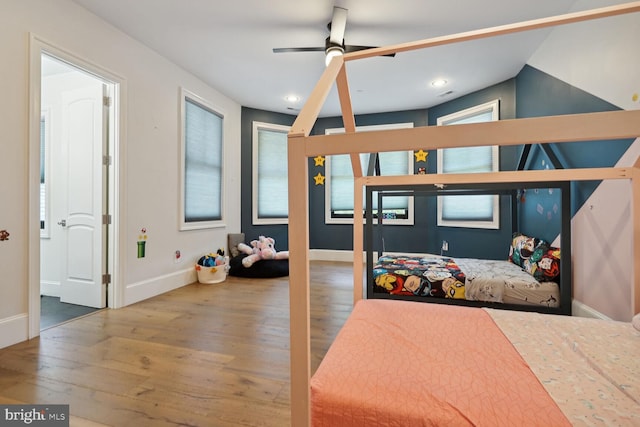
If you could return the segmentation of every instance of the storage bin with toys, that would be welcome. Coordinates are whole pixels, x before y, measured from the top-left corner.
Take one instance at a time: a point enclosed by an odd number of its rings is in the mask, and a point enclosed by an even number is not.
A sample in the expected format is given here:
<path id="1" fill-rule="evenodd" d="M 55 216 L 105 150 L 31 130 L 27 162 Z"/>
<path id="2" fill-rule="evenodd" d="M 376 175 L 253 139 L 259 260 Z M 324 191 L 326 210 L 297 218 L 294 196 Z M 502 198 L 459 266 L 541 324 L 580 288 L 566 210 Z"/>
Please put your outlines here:
<path id="1" fill-rule="evenodd" d="M 229 257 L 225 256 L 224 249 L 219 249 L 216 254 L 211 253 L 203 256 L 199 259 L 195 267 L 197 272 L 198 282 L 204 284 L 211 284 L 223 282 L 226 278 L 229 268 Z"/>

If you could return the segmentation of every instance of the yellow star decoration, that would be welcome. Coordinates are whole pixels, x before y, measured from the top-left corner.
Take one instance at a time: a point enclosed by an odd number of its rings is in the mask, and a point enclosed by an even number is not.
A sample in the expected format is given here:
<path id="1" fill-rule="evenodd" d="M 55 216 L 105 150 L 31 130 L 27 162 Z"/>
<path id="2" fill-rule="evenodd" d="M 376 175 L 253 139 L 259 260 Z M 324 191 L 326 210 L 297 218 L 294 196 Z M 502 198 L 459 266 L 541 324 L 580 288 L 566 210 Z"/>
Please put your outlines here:
<path id="1" fill-rule="evenodd" d="M 316 156 L 314 159 L 315 165 L 313 166 L 324 166 L 325 157 L 323 156 Z"/>
<path id="2" fill-rule="evenodd" d="M 318 173 L 315 177 L 314 175 L 315 185 L 324 185 L 325 177 L 320 173 Z"/>
<path id="3" fill-rule="evenodd" d="M 414 153 L 414 155 L 416 158 L 416 162 L 422 161 L 426 162 L 427 161 L 427 157 L 429 153 L 424 151 L 421 148 L 419 151 Z"/>

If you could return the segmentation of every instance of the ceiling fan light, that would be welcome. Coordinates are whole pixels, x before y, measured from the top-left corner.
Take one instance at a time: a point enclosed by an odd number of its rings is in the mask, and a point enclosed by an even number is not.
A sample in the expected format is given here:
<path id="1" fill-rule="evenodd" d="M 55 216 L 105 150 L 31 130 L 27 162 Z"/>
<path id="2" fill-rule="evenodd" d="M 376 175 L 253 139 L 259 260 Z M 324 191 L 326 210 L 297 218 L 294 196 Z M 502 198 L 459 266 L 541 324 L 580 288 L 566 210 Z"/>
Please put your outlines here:
<path id="1" fill-rule="evenodd" d="M 344 54 L 344 49 L 340 46 L 332 46 L 328 48 L 327 48 L 325 52 L 326 55 L 325 60 L 325 65 L 328 66 L 331 61 L 333 57 L 340 56 Z"/>
<path id="2" fill-rule="evenodd" d="M 431 84 L 433 87 L 438 88 L 445 86 L 448 82 L 446 79 L 439 78 L 441 79 L 432 80 Z"/>

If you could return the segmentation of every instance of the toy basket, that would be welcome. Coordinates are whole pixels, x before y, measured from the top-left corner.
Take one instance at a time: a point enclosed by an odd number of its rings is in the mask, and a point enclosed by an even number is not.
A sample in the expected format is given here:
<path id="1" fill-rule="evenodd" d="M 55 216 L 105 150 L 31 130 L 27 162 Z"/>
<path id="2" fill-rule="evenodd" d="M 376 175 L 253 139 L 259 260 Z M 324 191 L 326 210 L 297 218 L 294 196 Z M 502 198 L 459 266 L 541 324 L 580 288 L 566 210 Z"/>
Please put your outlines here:
<path id="1" fill-rule="evenodd" d="M 228 264 L 219 265 L 215 266 L 203 266 L 196 263 L 196 268 L 198 280 L 199 283 L 204 284 L 213 284 L 223 282 L 226 278 L 228 270 Z"/>
<path id="2" fill-rule="evenodd" d="M 210 254 L 202 257 L 195 266 L 199 283 L 206 284 L 211 284 L 223 282 L 226 278 L 229 268 L 229 257 L 227 256 Z"/>

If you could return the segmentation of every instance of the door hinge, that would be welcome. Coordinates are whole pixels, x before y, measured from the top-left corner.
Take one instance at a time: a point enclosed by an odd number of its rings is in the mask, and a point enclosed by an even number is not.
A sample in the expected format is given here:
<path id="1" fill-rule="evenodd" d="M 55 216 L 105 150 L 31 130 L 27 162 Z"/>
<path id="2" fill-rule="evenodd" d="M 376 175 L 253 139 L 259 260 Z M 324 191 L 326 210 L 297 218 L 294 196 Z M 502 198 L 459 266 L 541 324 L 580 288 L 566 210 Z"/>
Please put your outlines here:
<path id="1" fill-rule="evenodd" d="M 111 105 L 111 97 L 107 96 L 103 96 L 103 106 L 108 107 L 112 106 Z"/>
<path id="2" fill-rule="evenodd" d="M 109 155 L 104 155 L 103 158 L 103 165 L 106 166 L 110 166 L 112 163 L 112 157 Z"/>
<path id="3" fill-rule="evenodd" d="M 102 275 L 102 284 L 107 285 L 111 283 L 111 275 L 107 273 Z"/>
<path id="4" fill-rule="evenodd" d="M 110 225 L 111 223 L 111 215 L 109 214 L 104 214 L 103 217 L 102 224 L 105 225 Z"/>

